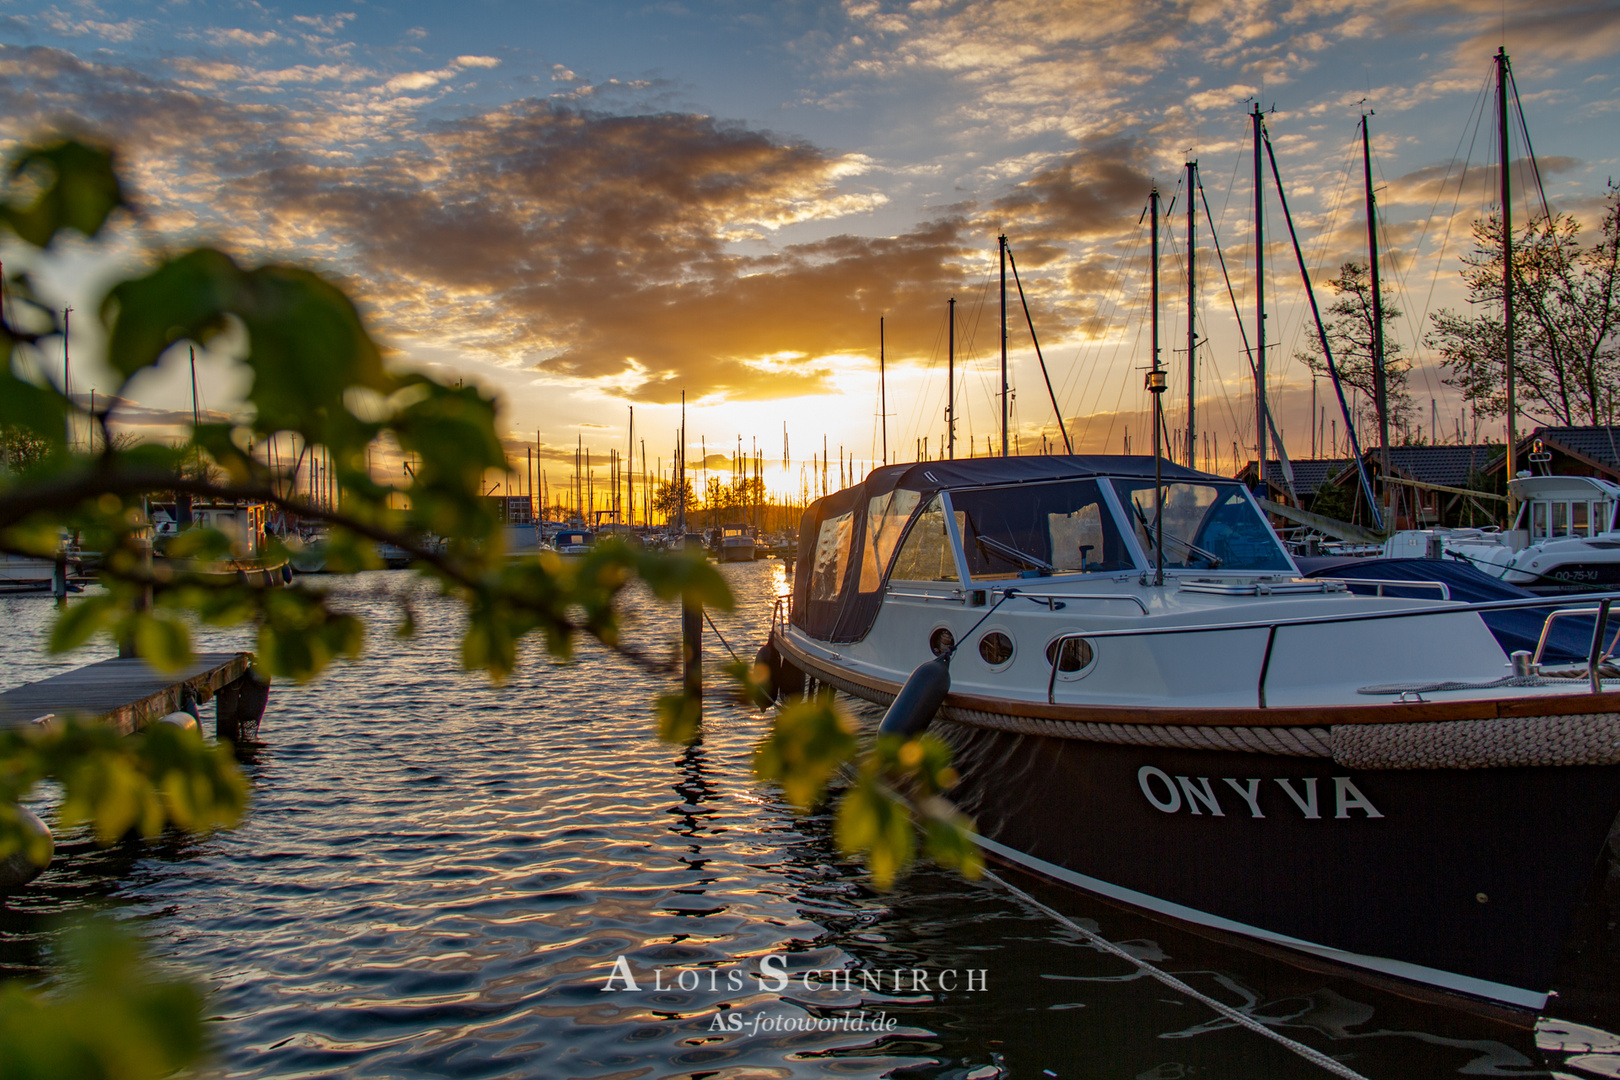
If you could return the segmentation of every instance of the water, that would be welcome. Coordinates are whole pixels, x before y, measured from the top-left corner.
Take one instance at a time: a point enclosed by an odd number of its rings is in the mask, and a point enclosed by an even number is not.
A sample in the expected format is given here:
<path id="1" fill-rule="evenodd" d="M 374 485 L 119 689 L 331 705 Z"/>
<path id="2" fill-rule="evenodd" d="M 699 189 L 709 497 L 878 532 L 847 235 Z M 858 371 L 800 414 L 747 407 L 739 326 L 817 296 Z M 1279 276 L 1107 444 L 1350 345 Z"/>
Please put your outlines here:
<path id="1" fill-rule="evenodd" d="M 246 763 L 254 804 L 238 829 L 98 850 L 82 836 L 63 836 L 54 865 L 27 891 L 0 900 L 0 974 L 36 978 L 50 961 L 59 915 L 103 906 L 139 929 L 164 964 L 205 986 L 216 1050 L 208 1073 L 221 1076 L 690 1077 L 1122 1078 L 1319 1077 L 1328 1074 L 1099 952 L 998 886 L 924 868 L 884 895 L 837 855 L 827 816 L 799 816 L 751 777 L 750 754 L 766 720 L 710 691 L 701 746 L 675 749 L 652 737 L 651 701 L 668 682 L 590 647 L 566 667 L 533 653 L 505 686 L 459 672 L 456 605 L 422 592 L 412 594 L 420 636 L 403 644 L 389 634 L 410 575 L 381 572 L 331 584 L 373 623 L 367 657 L 305 686 L 274 686 L 257 753 Z M 1521 1028 L 1267 960 L 1021 877 L 1016 880 L 1049 904 L 1211 995 L 1374 1078 L 1426 1076 L 1620 1075 L 1619 1044 L 1599 1031 Z M 0 689 L 98 656 L 43 657 L 38 641 L 52 614 L 48 598 L 0 597 Z M 756 650 L 785 581 L 779 562 L 724 565 L 740 608 L 714 616 L 721 635 L 745 656 Z M 674 612 L 632 596 L 633 640 L 674 642 Z M 803 972 L 851 971 L 850 987 L 806 989 Z M 205 648 L 250 647 L 242 632 L 212 633 Z M 757 978 L 763 962 L 794 974 L 786 989 Z M 711 632 L 706 656 L 714 667 L 729 657 Z M 638 987 L 610 977 L 620 956 Z M 1601 971 L 1586 977 L 1599 989 L 1617 984 Z"/>

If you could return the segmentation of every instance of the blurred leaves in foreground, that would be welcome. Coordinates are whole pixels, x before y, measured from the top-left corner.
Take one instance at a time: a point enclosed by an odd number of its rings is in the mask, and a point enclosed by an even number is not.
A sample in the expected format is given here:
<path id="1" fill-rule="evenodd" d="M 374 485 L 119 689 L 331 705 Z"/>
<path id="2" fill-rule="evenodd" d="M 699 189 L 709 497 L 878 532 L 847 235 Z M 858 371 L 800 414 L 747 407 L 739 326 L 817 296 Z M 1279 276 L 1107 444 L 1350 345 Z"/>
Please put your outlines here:
<path id="1" fill-rule="evenodd" d="M 69 929 L 60 939 L 66 962 L 54 987 L 42 990 L 12 979 L 0 985 L 0 1080 L 158 1080 L 200 1060 L 207 1047 L 201 993 L 189 983 L 163 977 L 152 969 L 136 939 L 104 919 L 88 919 Z"/>
<path id="2" fill-rule="evenodd" d="M 973 839 L 974 825 L 943 794 L 958 782 L 946 743 L 930 733 L 908 740 L 896 735 L 879 735 L 864 751 L 860 748 L 855 721 L 828 689 L 785 705 L 774 716 L 771 730 L 755 750 L 754 767 L 758 778 L 779 783 L 787 800 L 803 812 L 825 800 L 830 783 L 842 772 L 853 776 L 837 804 L 833 834 L 844 855 L 863 860 L 877 889 L 888 890 L 913 861 L 917 853 L 916 833 L 921 830 L 923 854 L 974 879 L 983 869 L 983 854 Z M 740 671 L 742 694 L 751 697 L 755 690 Z"/>

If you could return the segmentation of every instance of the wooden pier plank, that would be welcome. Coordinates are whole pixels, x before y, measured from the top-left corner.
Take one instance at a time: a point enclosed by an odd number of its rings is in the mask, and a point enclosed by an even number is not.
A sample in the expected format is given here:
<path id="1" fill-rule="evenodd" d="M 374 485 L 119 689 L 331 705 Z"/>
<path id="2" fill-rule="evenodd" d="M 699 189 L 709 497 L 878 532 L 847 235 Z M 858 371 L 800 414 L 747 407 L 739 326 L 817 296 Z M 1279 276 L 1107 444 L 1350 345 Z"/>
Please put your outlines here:
<path id="1" fill-rule="evenodd" d="M 251 663 L 252 653 L 203 653 L 181 671 L 165 673 L 154 669 L 143 659 L 109 659 L 0 693 L 0 729 L 24 726 L 43 715 L 54 714 L 61 717 L 73 714 L 105 718 L 125 734 L 141 729 L 151 720 L 179 709 L 182 688 L 190 685 L 199 703 L 210 701 L 219 690 L 246 674 Z"/>

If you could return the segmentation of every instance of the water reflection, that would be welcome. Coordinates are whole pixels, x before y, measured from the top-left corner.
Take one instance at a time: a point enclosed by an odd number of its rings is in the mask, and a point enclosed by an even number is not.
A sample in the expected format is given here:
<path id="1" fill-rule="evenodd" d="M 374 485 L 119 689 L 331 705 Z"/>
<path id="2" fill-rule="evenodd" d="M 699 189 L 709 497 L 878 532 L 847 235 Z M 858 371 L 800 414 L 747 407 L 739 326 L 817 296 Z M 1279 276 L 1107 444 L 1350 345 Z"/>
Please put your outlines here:
<path id="1" fill-rule="evenodd" d="M 994 885 L 924 868 L 891 894 L 876 894 L 835 849 L 828 814 L 798 815 L 751 779 L 750 756 L 765 719 L 711 690 L 700 745 L 673 749 L 651 737 L 656 679 L 588 648 L 567 668 L 534 657 L 503 687 L 458 672 L 456 606 L 425 592 L 411 598 L 423 636 L 402 646 L 388 634 L 402 574 L 375 574 L 340 586 L 355 607 L 377 619 L 367 659 L 308 687 L 275 687 L 258 752 L 246 763 L 255 803 L 242 827 L 220 836 L 98 849 L 77 838 L 34 887 L 0 902 L 0 965 L 7 974 L 37 974 L 52 950 L 55 916 L 107 903 L 138 923 L 160 953 L 207 984 L 225 1071 L 239 1077 L 314 1075 L 849 1077 L 1319 1077 L 1321 1070 L 1151 981 Z M 1620 1052 L 1600 1000 L 1574 1023 L 1516 1026 L 1257 956 L 1019 876 L 1020 888 L 1206 993 L 1372 1077 L 1616 1073 Z M 717 628 L 739 653 L 756 649 L 786 578 L 777 562 L 722 566 L 740 598 L 736 612 L 713 613 Z M 0 680 L 43 674 L 37 639 L 50 603 L 0 597 L 0 616 L 21 632 L 0 637 Z M 633 598 L 631 636 L 649 648 L 666 649 L 677 634 L 673 611 Z M 984 990 L 938 979 L 944 971 L 981 973 Z M 1620 985 L 1601 963 L 1585 977 L 1593 988 Z M 609 982 L 621 957 L 637 986 Z M 711 643 L 711 688 L 727 652 Z M 884 1019 L 878 1027 L 852 1031 L 851 1016 Z"/>

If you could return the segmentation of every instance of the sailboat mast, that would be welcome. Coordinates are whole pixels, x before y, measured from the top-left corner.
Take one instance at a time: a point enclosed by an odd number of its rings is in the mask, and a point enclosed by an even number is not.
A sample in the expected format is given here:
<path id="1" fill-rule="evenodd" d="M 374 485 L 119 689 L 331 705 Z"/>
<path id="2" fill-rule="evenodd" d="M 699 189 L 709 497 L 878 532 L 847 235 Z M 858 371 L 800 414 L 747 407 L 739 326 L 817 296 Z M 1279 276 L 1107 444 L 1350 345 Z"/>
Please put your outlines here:
<path id="1" fill-rule="evenodd" d="M 885 349 L 885 319 L 880 316 L 880 412 L 882 439 L 883 465 L 887 465 L 887 419 L 886 396 Z"/>
<path id="2" fill-rule="evenodd" d="M 1000 263 L 1000 305 L 1001 399 L 1002 457 L 1009 456 L 1008 410 L 1007 339 L 1006 298 L 1006 260 L 1007 238 L 1002 234 L 998 239 L 998 251 Z"/>
<path id="3" fill-rule="evenodd" d="M 954 309 L 956 302 L 953 296 L 948 301 L 948 362 L 947 403 L 946 410 L 948 458 L 954 460 L 954 436 L 956 419 L 954 413 L 954 373 L 955 327 Z"/>
<path id="4" fill-rule="evenodd" d="M 1256 280 L 1256 313 L 1257 327 L 1255 351 L 1255 400 L 1256 404 L 1257 490 L 1266 494 L 1266 419 L 1265 311 L 1264 240 L 1261 110 L 1257 99 L 1252 114 L 1254 149 L 1255 264 Z"/>
<path id="5" fill-rule="evenodd" d="M 1163 585 L 1163 545 L 1162 514 L 1163 510 L 1162 447 L 1161 441 L 1163 426 L 1162 395 L 1166 387 L 1165 373 L 1160 364 L 1159 319 L 1159 192 L 1156 184 L 1150 192 L 1149 213 L 1152 219 L 1150 231 L 1151 328 L 1151 368 L 1146 385 L 1152 396 L 1153 406 L 1152 413 L 1155 478 L 1154 507 L 1155 585 Z"/>
<path id="6" fill-rule="evenodd" d="M 1197 173 L 1197 160 L 1186 162 L 1187 176 L 1187 388 L 1186 465 L 1190 468 L 1196 468 L 1196 352 L 1195 305 L 1195 201 L 1193 197 Z"/>
<path id="7" fill-rule="evenodd" d="M 1385 484 L 1386 502 L 1388 498 L 1388 479 L 1390 475 L 1388 414 L 1387 409 L 1387 383 L 1380 264 L 1377 234 L 1376 203 L 1370 168 L 1370 136 L 1368 130 L 1368 114 L 1362 116 L 1365 197 L 1368 228 L 1369 266 L 1372 295 L 1372 353 L 1375 405 L 1379 426 L 1380 468 Z"/>
<path id="8" fill-rule="evenodd" d="M 1516 421 L 1515 350 L 1512 250 L 1512 231 L 1508 102 L 1509 61 L 1504 47 L 1500 47 L 1496 57 L 1499 124 L 1499 163 L 1502 215 L 1502 244 L 1505 366 L 1507 404 L 1506 476 L 1511 480 L 1516 474 L 1516 453 L 1517 431 Z M 1510 501 L 1510 515 L 1514 508 Z"/>
<path id="9" fill-rule="evenodd" d="M 680 444 L 676 451 L 676 504 L 679 509 L 676 513 L 676 526 L 683 535 L 687 529 L 687 393 L 684 389 L 680 394 Z M 708 467 L 708 452 L 704 452 L 703 463 Z"/>

